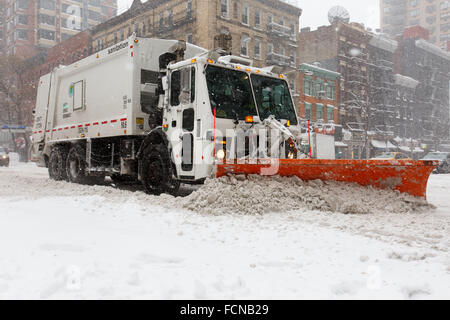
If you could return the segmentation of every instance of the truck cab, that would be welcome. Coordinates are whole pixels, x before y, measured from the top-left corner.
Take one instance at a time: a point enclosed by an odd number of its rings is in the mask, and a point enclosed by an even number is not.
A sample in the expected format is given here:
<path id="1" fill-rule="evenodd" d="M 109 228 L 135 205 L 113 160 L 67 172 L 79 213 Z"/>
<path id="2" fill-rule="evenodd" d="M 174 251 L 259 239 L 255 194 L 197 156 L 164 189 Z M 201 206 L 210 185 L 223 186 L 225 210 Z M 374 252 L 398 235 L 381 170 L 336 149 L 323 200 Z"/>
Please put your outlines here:
<path id="1" fill-rule="evenodd" d="M 173 157 L 179 179 L 184 182 L 192 182 L 201 181 L 210 176 L 216 161 L 233 161 L 274 157 L 281 158 L 296 158 L 298 153 L 296 142 L 297 138 L 292 132 L 299 133 L 298 120 L 287 82 L 282 74 L 274 74 L 263 69 L 252 67 L 248 62 L 237 57 L 204 55 L 177 63 L 168 66 L 166 100 L 162 126 L 173 148 Z M 271 139 L 271 132 L 275 129 L 282 136 Z"/>

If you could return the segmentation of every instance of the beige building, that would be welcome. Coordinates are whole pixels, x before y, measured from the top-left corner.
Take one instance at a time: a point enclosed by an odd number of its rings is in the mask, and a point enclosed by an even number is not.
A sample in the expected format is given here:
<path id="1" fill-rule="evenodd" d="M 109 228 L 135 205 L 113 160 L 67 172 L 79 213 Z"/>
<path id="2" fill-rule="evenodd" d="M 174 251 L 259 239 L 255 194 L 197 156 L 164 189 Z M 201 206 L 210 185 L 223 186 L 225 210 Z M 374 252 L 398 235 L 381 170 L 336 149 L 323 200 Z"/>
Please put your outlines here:
<path id="1" fill-rule="evenodd" d="M 100 50 L 118 42 L 135 33 L 139 36 L 183 40 L 208 49 L 222 48 L 236 55 L 253 59 L 255 66 L 262 67 L 272 65 L 282 66 L 284 72 L 289 73 L 291 88 L 298 93 L 297 72 L 292 72 L 298 67 L 297 58 L 299 19 L 303 10 L 283 2 L 276 0 L 158 0 L 143 2 L 135 0 L 129 10 L 116 17 L 97 26 L 92 31 L 92 47 L 94 52 Z"/>
<path id="2" fill-rule="evenodd" d="M 450 41 L 450 0 L 380 0 L 381 12 L 381 24 L 382 32 L 395 36 L 402 34 L 403 30 L 407 27 L 415 26 L 419 25 L 427 29 L 430 33 L 430 42 L 446 50 L 450 49 L 449 45 Z"/>
<path id="3" fill-rule="evenodd" d="M 28 58 L 38 54 L 42 49 L 52 47 L 60 43 L 73 36 L 81 31 L 91 28 L 100 23 L 109 19 L 117 14 L 117 0 L 0 0 L 0 53 Z"/>

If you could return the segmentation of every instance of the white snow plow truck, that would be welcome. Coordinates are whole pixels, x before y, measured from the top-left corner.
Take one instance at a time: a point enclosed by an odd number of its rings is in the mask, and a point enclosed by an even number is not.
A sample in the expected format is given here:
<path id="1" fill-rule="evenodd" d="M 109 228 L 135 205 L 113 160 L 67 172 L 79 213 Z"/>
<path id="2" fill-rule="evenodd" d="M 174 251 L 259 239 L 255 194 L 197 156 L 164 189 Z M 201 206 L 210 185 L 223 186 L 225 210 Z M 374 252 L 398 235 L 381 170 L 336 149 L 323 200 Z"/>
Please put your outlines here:
<path id="1" fill-rule="evenodd" d="M 43 166 L 47 166 L 50 178 L 77 183 L 94 183 L 109 176 L 115 181 L 140 180 L 150 194 L 176 193 L 181 183 L 194 184 L 202 183 L 206 178 L 230 174 L 295 175 L 305 180 L 314 179 L 346 181 L 381 187 L 389 187 L 418 196 L 423 196 L 429 174 L 434 168 L 434 163 L 416 162 L 376 162 L 305 159 L 306 155 L 301 153 L 301 130 L 288 85 L 283 75 L 273 72 L 275 68 L 254 68 L 250 60 L 206 50 L 182 41 L 141 38 L 133 36 L 126 40 L 71 65 L 58 67 L 40 79 L 38 86 L 33 134 L 32 160 Z"/>

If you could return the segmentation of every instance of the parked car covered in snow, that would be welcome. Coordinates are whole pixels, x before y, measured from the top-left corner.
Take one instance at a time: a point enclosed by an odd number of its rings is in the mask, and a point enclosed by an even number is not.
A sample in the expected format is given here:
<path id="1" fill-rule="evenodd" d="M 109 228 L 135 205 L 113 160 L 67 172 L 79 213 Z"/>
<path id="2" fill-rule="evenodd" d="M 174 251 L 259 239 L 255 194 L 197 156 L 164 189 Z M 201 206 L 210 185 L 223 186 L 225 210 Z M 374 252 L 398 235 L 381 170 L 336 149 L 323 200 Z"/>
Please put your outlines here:
<path id="1" fill-rule="evenodd" d="M 421 160 L 435 160 L 439 161 L 439 164 L 435 171 L 435 173 L 443 174 L 444 173 L 450 173 L 450 153 L 448 152 L 432 152 L 428 154 Z"/>
<path id="2" fill-rule="evenodd" d="M 8 167 L 10 162 L 9 154 L 8 153 L 6 149 L 2 147 L 0 147 L 0 166 L 4 166 Z"/>

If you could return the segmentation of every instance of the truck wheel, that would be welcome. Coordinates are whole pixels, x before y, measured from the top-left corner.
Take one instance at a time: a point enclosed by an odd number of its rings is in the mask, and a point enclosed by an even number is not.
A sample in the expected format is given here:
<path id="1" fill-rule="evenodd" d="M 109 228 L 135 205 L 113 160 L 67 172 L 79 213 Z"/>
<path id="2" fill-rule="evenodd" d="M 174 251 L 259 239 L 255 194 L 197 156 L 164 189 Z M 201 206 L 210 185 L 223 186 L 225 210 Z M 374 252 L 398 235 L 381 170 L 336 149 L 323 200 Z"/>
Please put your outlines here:
<path id="1" fill-rule="evenodd" d="M 80 146 L 76 146 L 71 148 L 68 155 L 66 165 L 67 176 L 69 181 L 73 183 L 84 184 L 87 179 L 85 170 L 86 168 L 85 156 L 85 152 Z"/>
<path id="2" fill-rule="evenodd" d="M 84 149 L 80 146 L 74 146 L 69 152 L 67 157 L 66 164 L 66 173 L 68 181 L 73 183 L 94 185 L 95 184 L 102 184 L 104 181 L 104 176 L 88 176 L 86 172 L 86 158 Z"/>
<path id="3" fill-rule="evenodd" d="M 180 182 L 174 177 L 174 169 L 166 147 L 163 145 L 157 145 L 155 146 L 151 146 L 146 153 L 143 160 L 142 181 L 147 192 L 151 194 L 158 195 L 165 193 L 176 195 L 178 192 L 180 186 Z"/>
<path id="4" fill-rule="evenodd" d="M 63 148 L 59 147 L 54 147 L 50 155 L 48 170 L 49 170 L 49 174 L 50 178 L 57 181 L 66 180 L 67 177 L 66 172 L 66 164 L 67 154 L 65 150 Z"/>

